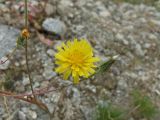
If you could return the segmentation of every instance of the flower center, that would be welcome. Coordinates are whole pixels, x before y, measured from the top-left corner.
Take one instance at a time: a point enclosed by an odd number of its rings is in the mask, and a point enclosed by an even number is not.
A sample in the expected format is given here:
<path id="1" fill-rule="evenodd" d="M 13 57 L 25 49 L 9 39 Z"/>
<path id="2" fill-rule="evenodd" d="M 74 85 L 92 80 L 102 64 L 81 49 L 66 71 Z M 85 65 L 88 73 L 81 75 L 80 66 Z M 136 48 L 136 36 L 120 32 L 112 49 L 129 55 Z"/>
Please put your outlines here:
<path id="1" fill-rule="evenodd" d="M 71 62 L 71 63 L 76 65 L 81 64 L 83 63 L 83 59 L 84 55 L 83 53 L 76 49 L 73 51 L 71 51 L 73 52 L 69 54 L 69 59 Z"/>

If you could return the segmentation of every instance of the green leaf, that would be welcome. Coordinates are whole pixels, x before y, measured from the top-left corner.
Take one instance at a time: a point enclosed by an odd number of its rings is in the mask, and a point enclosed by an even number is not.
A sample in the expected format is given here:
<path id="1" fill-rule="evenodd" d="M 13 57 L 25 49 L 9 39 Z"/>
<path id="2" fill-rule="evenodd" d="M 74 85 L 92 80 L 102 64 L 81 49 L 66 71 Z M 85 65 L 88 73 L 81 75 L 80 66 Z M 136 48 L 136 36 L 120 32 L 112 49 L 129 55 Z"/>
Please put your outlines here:
<path id="1" fill-rule="evenodd" d="M 132 94 L 133 96 L 133 101 L 135 106 L 139 106 L 137 110 L 139 111 L 137 111 L 140 116 L 144 117 L 149 119 L 154 117 L 155 116 L 157 112 L 157 108 L 156 107 L 153 103 L 151 99 L 147 96 L 143 94 L 139 91 L 138 90 L 134 90 Z"/>
<path id="2" fill-rule="evenodd" d="M 94 115 L 95 120 L 124 120 L 124 116 L 125 118 L 124 113 L 125 113 L 124 110 L 121 109 L 121 108 L 111 105 L 113 104 L 108 103 L 107 105 L 103 104 L 98 104 L 96 111 L 95 117 Z"/>
<path id="3" fill-rule="evenodd" d="M 95 74 L 103 73 L 107 71 L 108 69 L 109 71 L 109 69 L 112 65 L 113 64 L 114 64 L 118 57 L 118 55 L 114 56 L 107 61 L 103 62 L 97 69 Z"/>
<path id="4" fill-rule="evenodd" d="M 20 48 L 25 46 L 26 44 L 26 39 L 24 37 L 20 36 L 19 36 L 17 40 L 17 47 Z"/>

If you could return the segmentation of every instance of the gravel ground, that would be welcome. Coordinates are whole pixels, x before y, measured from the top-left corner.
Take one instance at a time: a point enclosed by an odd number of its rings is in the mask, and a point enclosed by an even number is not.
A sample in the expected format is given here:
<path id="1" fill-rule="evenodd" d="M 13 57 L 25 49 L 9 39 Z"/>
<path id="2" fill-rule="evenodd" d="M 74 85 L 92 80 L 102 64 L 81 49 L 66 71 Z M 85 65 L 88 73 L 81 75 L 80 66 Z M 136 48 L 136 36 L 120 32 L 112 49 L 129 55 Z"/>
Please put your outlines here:
<path id="1" fill-rule="evenodd" d="M 88 39 L 94 48 L 96 56 L 98 56 L 103 60 L 107 60 L 111 56 L 119 54 L 120 56 L 116 63 L 111 68 L 109 71 L 92 79 L 83 82 L 77 86 L 69 86 L 65 90 L 54 91 L 39 97 L 45 103 L 48 105 L 50 111 L 54 113 L 54 120 L 92 120 L 92 112 L 98 102 L 105 98 L 110 102 L 129 108 L 130 98 L 130 94 L 132 90 L 139 89 L 145 92 L 149 96 L 150 96 L 156 105 L 160 108 L 160 61 L 159 62 L 160 56 L 159 52 L 160 50 L 160 12 L 155 7 L 149 6 L 143 4 L 139 5 L 134 5 L 127 3 L 118 3 L 116 4 L 109 0 L 81 0 L 77 1 L 73 0 L 51 0 L 47 5 L 45 10 L 47 15 L 40 24 L 44 30 L 52 33 L 53 32 L 62 36 L 61 39 L 53 40 L 53 46 L 48 46 L 38 40 L 40 39 L 36 36 L 34 28 L 31 28 L 32 34 L 31 33 L 32 39 L 30 40 L 29 61 L 34 82 L 34 89 L 38 89 L 50 84 L 57 88 L 61 88 L 71 83 L 68 81 L 62 81 L 62 77 L 53 72 L 54 64 L 54 58 L 53 56 L 56 51 L 56 46 L 67 39 L 80 38 L 84 38 Z M 12 57 L 5 69 L 1 69 L 1 75 L 2 80 L 6 79 L 5 74 L 9 75 L 8 79 L 13 82 L 12 88 L 13 92 L 22 93 L 26 91 L 30 91 L 29 81 L 26 75 L 24 49 L 19 49 Z M 49 115 L 35 106 L 28 103 L 9 98 L 8 101 L 9 110 L 11 119 L 16 120 L 49 120 Z M 19 10 L 17 3 L 8 1 L 0 3 L 0 25 L 1 23 L 0 30 L 6 25 L 11 26 L 17 29 L 21 29 L 24 22 L 21 20 L 17 22 L 20 18 L 17 18 L 19 11 L 13 14 L 9 13 L 11 9 Z M 7 120 L 8 115 L 2 101 L 0 104 L 0 120 Z M 39 1 L 33 0 L 32 3 L 36 5 Z M 138 120 L 132 116 L 131 116 L 130 120 Z M 5 39 L 0 37 L 0 42 Z M 51 39 L 55 38 L 54 34 Z M 154 120 L 159 120 L 159 116 L 158 118 Z"/>

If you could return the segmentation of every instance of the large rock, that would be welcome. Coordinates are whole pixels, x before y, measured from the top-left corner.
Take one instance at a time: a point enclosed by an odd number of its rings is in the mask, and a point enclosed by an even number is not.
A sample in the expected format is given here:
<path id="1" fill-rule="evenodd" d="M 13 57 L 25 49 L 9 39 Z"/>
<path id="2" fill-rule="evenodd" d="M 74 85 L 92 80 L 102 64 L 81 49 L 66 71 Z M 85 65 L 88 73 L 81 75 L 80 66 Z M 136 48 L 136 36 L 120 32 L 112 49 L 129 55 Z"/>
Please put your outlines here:
<path id="1" fill-rule="evenodd" d="M 19 30 L 12 27 L 10 27 L 6 25 L 0 25 L 0 59 L 4 56 L 6 55 L 13 50 L 16 46 L 16 40 L 20 32 Z"/>
<path id="2" fill-rule="evenodd" d="M 63 36 L 66 32 L 66 24 L 65 26 L 64 22 L 63 22 L 58 19 L 48 18 L 43 22 L 42 26 L 44 29 L 45 30 L 49 32 L 57 34 L 61 36 Z"/>

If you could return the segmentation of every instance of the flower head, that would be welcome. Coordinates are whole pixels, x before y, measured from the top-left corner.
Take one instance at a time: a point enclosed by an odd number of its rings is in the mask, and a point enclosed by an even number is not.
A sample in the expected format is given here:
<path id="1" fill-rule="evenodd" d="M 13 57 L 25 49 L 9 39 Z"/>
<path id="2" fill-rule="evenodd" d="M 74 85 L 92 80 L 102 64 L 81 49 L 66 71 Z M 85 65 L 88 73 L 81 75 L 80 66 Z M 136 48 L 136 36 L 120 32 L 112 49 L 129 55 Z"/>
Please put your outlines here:
<path id="1" fill-rule="evenodd" d="M 67 42 L 65 45 L 64 43 L 60 46 L 57 47 L 58 52 L 55 54 L 56 62 L 56 64 L 59 66 L 56 68 L 56 72 L 61 73 L 64 75 L 64 79 L 68 79 L 69 76 L 72 75 L 74 84 L 75 83 L 79 83 L 79 77 L 82 76 L 86 78 L 87 78 L 91 75 L 95 73 L 95 72 L 94 68 L 96 67 L 95 62 L 99 61 L 99 58 L 95 57 L 93 57 L 93 50 L 91 46 L 86 40 L 82 39 L 80 40 L 74 39 L 74 41 L 67 41 Z"/>
<path id="2" fill-rule="evenodd" d="M 25 38 L 29 38 L 30 35 L 28 29 L 26 29 L 26 28 L 22 30 L 21 35 L 21 36 Z"/>

